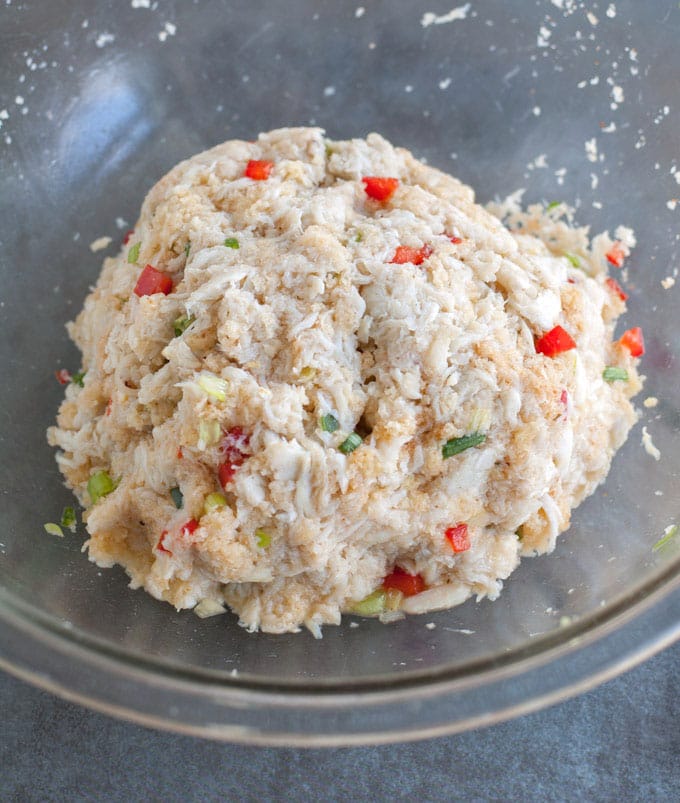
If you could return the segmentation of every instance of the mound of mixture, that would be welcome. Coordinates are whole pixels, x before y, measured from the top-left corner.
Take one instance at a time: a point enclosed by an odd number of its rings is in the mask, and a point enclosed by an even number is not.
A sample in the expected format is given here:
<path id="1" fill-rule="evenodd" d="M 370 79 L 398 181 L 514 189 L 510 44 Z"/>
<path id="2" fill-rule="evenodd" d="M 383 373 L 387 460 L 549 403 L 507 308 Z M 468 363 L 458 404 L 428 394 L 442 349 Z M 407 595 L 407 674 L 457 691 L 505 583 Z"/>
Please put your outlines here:
<path id="1" fill-rule="evenodd" d="M 69 387 L 48 441 L 59 448 L 58 464 L 85 510 L 90 558 L 100 566 L 123 565 L 134 587 L 206 617 L 230 607 L 248 629 L 278 633 L 339 623 L 343 612 L 394 618 L 458 605 L 471 596 L 495 598 L 521 557 L 551 551 L 573 508 L 601 482 L 636 416 L 629 400 L 641 387 L 634 363 L 643 350 L 639 328 L 614 341 L 615 318 L 624 310 L 625 292 L 606 273 L 607 260 L 619 266 L 634 243 L 631 231 L 619 228 L 616 241 L 572 226 L 567 207 L 498 208 L 496 217 L 474 202 L 473 190 L 372 133 L 366 140 L 328 141 L 320 129 L 298 128 L 263 133 L 256 142 L 230 141 L 178 165 L 150 191 L 119 255 L 105 260 L 101 275 L 69 332 L 83 354 L 82 371 Z"/>

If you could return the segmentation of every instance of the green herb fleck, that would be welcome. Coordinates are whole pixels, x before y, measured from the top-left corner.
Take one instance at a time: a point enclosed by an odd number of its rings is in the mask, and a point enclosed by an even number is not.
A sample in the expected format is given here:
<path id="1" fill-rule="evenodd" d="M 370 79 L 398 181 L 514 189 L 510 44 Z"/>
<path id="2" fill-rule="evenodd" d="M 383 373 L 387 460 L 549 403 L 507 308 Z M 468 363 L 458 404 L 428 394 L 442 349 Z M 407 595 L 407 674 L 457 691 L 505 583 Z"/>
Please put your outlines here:
<path id="1" fill-rule="evenodd" d="M 226 497 L 219 493 L 215 492 L 207 495 L 204 501 L 204 513 L 207 514 L 218 508 L 224 507 L 227 503 Z"/>
<path id="2" fill-rule="evenodd" d="M 238 239 L 234 238 L 226 238 L 224 241 L 224 246 L 233 249 L 239 249 L 240 247 Z"/>
<path id="3" fill-rule="evenodd" d="M 679 529 L 678 525 L 674 524 L 667 527 L 665 529 L 664 535 L 652 547 L 653 551 L 658 551 L 662 549 L 666 546 L 677 536 Z"/>
<path id="4" fill-rule="evenodd" d="M 271 537 L 265 530 L 261 529 L 256 529 L 255 535 L 258 547 L 265 549 L 269 547 L 271 543 Z"/>
<path id="5" fill-rule="evenodd" d="M 470 448 L 478 446 L 486 440 L 486 434 L 479 432 L 475 432 L 468 435 L 456 438 L 449 439 L 442 447 L 442 454 L 444 459 L 458 454 Z"/>
<path id="6" fill-rule="evenodd" d="M 186 244 L 184 249 L 185 257 L 188 258 L 190 252 L 191 246 L 191 242 L 189 239 Z"/>
<path id="7" fill-rule="evenodd" d="M 64 536 L 62 529 L 58 524 L 54 523 L 45 523 L 44 526 L 45 531 L 50 534 L 60 537 Z"/>
<path id="8" fill-rule="evenodd" d="M 339 422 L 333 415 L 329 413 L 321 417 L 320 422 L 320 426 L 323 432 L 333 433 L 339 429 Z"/>
<path id="9" fill-rule="evenodd" d="M 559 206 L 563 202 L 559 201 L 556 200 L 549 203 L 546 208 L 546 211 L 549 211 Z"/>
<path id="10" fill-rule="evenodd" d="M 102 498 L 108 495 L 117 487 L 106 470 L 99 470 L 92 474 L 89 479 L 87 485 L 87 490 L 93 505 L 97 503 Z"/>
<path id="11" fill-rule="evenodd" d="M 176 508 L 179 509 L 183 508 L 183 504 L 184 498 L 182 493 L 179 487 L 174 487 L 170 489 L 170 494 L 174 503 Z"/>
<path id="12" fill-rule="evenodd" d="M 383 589 L 378 589 L 363 599 L 354 603 L 351 608 L 351 612 L 363 616 L 376 616 L 380 614 L 385 610 L 386 596 L 386 591 Z"/>
<path id="13" fill-rule="evenodd" d="M 624 381 L 628 381 L 629 378 L 627 370 L 616 366 L 608 366 L 603 370 L 602 375 L 604 380 L 610 383 L 619 380 Z"/>
<path id="14" fill-rule="evenodd" d="M 180 316 L 174 320 L 173 325 L 175 336 L 177 337 L 181 336 L 188 327 L 196 320 L 194 316 Z"/>
<path id="15" fill-rule="evenodd" d="M 343 454 L 348 455 L 358 448 L 361 444 L 363 439 L 358 433 L 352 432 L 347 437 L 338 447 L 338 448 Z"/>
<path id="16" fill-rule="evenodd" d="M 76 520 L 77 522 L 75 510 L 72 506 L 66 506 L 63 510 L 60 522 L 61 526 L 68 528 L 73 532 L 75 531 Z"/>
<path id="17" fill-rule="evenodd" d="M 363 238 L 363 232 L 359 231 L 356 235 L 355 240 L 355 242 L 359 243 L 362 242 Z"/>
<path id="18" fill-rule="evenodd" d="M 127 259 L 128 263 L 133 264 L 137 263 L 139 255 L 141 244 L 142 243 L 138 242 L 134 244 L 129 248 Z"/>
<path id="19" fill-rule="evenodd" d="M 73 374 L 71 378 L 71 383 L 76 385 L 82 388 L 85 386 L 83 381 L 85 376 L 87 372 L 81 371 Z"/>
<path id="20" fill-rule="evenodd" d="M 577 268 L 581 268 L 581 262 L 578 256 L 570 253 L 565 253 L 564 256 L 572 265 L 573 267 Z"/>
<path id="21" fill-rule="evenodd" d="M 325 146 L 325 150 L 326 158 L 330 158 L 331 156 L 334 152 L 333 148 L 331 144 L 327 142 Z"/>

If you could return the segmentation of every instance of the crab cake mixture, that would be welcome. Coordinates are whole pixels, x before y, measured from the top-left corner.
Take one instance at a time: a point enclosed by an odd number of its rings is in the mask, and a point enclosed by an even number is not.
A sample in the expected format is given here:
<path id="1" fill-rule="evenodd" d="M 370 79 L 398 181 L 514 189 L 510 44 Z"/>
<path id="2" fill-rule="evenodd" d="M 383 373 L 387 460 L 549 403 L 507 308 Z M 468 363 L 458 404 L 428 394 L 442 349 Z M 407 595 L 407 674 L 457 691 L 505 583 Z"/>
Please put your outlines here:
<path id="1" fill-rule="evenodd" d="M 486 209 L 474 202 L 473 190 L 375 135 L 349 141 L 330 141 L 315 127 L 262 133 L 256 142 L 230 141 L 181 163 L 151 189 L 119 255 L 105 260 L 101 274 L 69 332 L 82 353 L 82 371 L 69 386 L 49 438 L 67 483 L 85 508 L 89 558 L 101 567 L 123 565 L 134 587 L 205 617 L 232 608 L 245 628 L 278 633 L 339 623 L 343 612 L 378 615 L 384 620 L 455 606 L 471 596 L 495 598 L 521 557 L 551 551 L 572 510 L 601 483 L 637 415 L 629 400 L 642 386 L 635 367 L 644 346 L 639 328 L 614 337 L 616 318 L 625 310 L 625 291 L 607 273 L 607 262 L 620 265 L 634 242 L 632 232 L 620 227 L 615 240 L 574 226 L 566 206 Z"/>

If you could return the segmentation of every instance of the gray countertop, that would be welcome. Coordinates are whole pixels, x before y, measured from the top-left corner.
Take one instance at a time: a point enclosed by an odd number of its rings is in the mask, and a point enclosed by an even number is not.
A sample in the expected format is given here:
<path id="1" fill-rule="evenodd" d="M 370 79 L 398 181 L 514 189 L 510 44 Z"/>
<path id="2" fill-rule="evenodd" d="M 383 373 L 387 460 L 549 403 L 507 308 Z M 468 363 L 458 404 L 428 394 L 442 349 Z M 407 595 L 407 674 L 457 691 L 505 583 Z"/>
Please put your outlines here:
<path id="1" fill-rule="evenodd" d="M 55 698 L 6 675 L 0 675 L 0 708 L 4 720 L 0 740 L 0 799 L 8 801 L 152 800 L 157 801 L 323 801 L 566 800 L 674 800 L 680 798 L 680 679 L 676 670 L 680 657 L 680 643 L 628 673 L 580 697 L 523 718 L 465 734 L 417 743 L 365 748 L 321 750 L 275 749 L 228 745 L 148 730 L 139 726 L 110 719 Z"/>

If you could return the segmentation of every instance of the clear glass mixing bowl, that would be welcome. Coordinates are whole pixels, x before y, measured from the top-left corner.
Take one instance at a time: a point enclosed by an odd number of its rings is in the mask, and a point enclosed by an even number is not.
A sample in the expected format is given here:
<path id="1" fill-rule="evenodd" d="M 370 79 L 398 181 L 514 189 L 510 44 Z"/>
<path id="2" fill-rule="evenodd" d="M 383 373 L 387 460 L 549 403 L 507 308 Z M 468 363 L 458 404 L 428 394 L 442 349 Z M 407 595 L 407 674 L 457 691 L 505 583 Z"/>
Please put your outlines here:
<path id="1" fill-rule="evenodd" d="M 3 382 L 1 383 L 0 665 L 73 700 L 157 726 L 240 741 L 286 744 L 366 742 L 436 734 L 497 720 L 574 693 L 668 643 L 680 631 L 679 548 L 651 547 L 678 517 L 680 287 L 662 287 L 679 263 L 680 12 L 676 2 L 4 2 L 0 10 L 0 260 Z M 645 393 L 640 397 L 642 419 L 617 457 L 607 482 L 574 516 L 554 555 L 525 561 L 497 602 L 468 603 L 452 611 L 408 619 L 391 626 L 360 620 L 327 629 L 321 642 L 306 633 L 292 636 L 247 635 L 230 615 L 203 621 L 127 589 L 122 570 L 100 571 L 81 552 L 83 533 L 61 539 L 46 535 L 43 524 L 58 517 L 72 496 L 63 488 L 44 430 L 52 422 L 63 391 L 54 380 L 54 369 L 79 366 L 63 325 L 77 310 L 95 280 L 103 253 L 91 253 L 88 244 L 106 234 L 116 249 L 146 190 L 179 160 L 229 137 L 253 138 L 259 131 L 291 124 L 319 124 L 337 139 L 376 131 L 473 185 L 483 202 L 526 186 L 525 201 L 563 199 L 577 206 L 577 219 L 597 231 L 621 223 L 635 227 L 640 244 L 629 261 L 627 325 L 643 325 L 647 338 Z M 640 447 L 643 423 L 662 453 L 658 462 Z M 658 407 L 642 407 L 642 398 L 658 397 Z"/>

